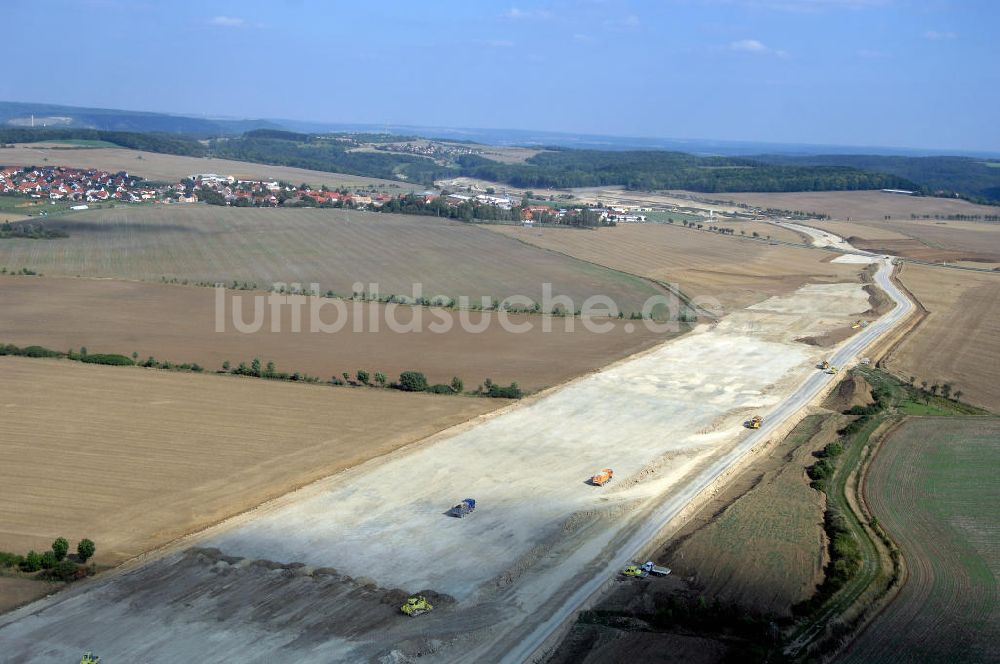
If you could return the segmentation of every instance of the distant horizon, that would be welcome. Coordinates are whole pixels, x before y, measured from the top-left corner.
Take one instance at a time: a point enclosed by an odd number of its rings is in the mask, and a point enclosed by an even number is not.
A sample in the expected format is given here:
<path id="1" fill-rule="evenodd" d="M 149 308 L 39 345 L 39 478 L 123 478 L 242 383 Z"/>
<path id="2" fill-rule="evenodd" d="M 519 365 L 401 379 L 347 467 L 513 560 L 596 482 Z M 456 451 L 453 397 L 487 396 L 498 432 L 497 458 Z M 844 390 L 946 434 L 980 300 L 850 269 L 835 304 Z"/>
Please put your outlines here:
<path id="1" fill-rule="evenodd" d="M 1000 153 L 1000 129 L 994 117 L 1000 105 L 1000 43 L 993 28 L 1000 23 L 1000 4 L 989 0 L 488 0 L 472 3 L 449 0 L 417 4 L 396 0 L 373 3 L 324 3 L 313 0 L 257 1 L 209 0 L 179 12 L 172 4 L 107 0 L 48 0 L 42 3 L 11 3 L 5 10 L 8 53 L 41 53 L 53 63 L 74 63 L 81 72 L 107 72 L 101 77 L 67 72 L 51 75 L 15 59 L 0 80 L 0 98 L 46 100 L 51 103 L 110 108 L 142 107 L 193 117 L 231 115 L 351 124 L 486 128 L 628 137 L 712 137 L 714 141 L 831 146 L 891 146 L 895 149 Z"/>
<path id="2" fill-rule="evenodd" d="M 915 147 L 903 146 L 774 141 L 747 139 L 727 139 L 708 137 L 648 136 L 608 133 L 604 134 L 527 128 L 432 125 L 405 123 L 383 123 L 324 120 L 305 118 L 243 116 L 224 113 L 210 114 L 103 106 L 86 106 L 57 102 L 2 99 L 0 103 L 64 107 L 68 109 L 93 110 L 159 115 L 212 121 L 290 123 L 284 130 L 307 133 L 375 131 L 385 126 L 389 129 L 440 130 L 446 133 L 469 132 L 470 136 L 464 139 L 457 136 L 421 134 L 421 138 L 476 142 L 495 145 L 549 146 L 573 149 L 600 149 L 595 141 L 585 141 L 578 147 L 569 144 L 545 143 L 539 139 L 526 143 L 516 143 L 514 138 L 501 142 L 484 140 L 484 136 L 476 134 L 522 134 L 583 139 L 614 139 L 606 149 L 615 150 L 631 149 L 644 150 L 684 151 L 684 143 L 690 143 L 692 152 L 705 152 L 708 146 L 714 144 L 725 153 L 741 155 L 766 154 L 766 147 L 783 148 L 790 153 L 813 154 L 870 154 L 886 156 L 947 156 L 1000 159 L 1000 150 L 970 150 L 924 146 Z M 724 147 L 743 147 L 745 150 L 727 151 Z M 315 126 L 328 128 L 310 129 L 295 128 L 295 124 L 301 127 Z M 833 152 L 821 152 L 828 148 Z"/>

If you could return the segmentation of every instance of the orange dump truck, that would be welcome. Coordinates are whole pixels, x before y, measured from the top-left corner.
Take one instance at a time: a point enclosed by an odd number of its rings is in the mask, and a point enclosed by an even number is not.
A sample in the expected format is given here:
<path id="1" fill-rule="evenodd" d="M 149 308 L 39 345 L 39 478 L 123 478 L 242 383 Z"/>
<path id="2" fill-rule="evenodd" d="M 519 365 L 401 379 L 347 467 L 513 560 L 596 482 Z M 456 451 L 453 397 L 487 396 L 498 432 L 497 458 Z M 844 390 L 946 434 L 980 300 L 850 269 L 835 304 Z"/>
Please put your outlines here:
<path id="1" fill-rule="evenodd" d="M 602 486 L 611 480 L 613 476 L 613 469 L 607 468 L 602 470 L 598 473 L 592 476 L 591 483 L 596 486 Z"/>

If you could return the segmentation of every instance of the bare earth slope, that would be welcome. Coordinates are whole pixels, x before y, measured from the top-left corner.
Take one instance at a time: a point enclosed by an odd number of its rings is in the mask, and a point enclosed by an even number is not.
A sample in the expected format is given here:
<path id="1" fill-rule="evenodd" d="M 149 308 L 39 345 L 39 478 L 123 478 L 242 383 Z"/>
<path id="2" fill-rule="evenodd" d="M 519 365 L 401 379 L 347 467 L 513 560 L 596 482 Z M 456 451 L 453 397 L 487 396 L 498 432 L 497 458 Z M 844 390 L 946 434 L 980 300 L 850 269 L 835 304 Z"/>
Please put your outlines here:
<path id="1" fill-rule="evenodd" d="M 2 422 L 0 480 L 9 498 L 0 505 L 0 550 L 46 549 L 57 535 L 75 541 L 86 536 L 98 543 L 98 562 L 115 563 L 308 483 L 504 405 L 497 400 L 407 394 L 377 389 L 338 389 L 220 376 L 180 374 L 135 368 L 86 365 L 66 361 L 4 357 L 0 359 L 0 415 Z"/>

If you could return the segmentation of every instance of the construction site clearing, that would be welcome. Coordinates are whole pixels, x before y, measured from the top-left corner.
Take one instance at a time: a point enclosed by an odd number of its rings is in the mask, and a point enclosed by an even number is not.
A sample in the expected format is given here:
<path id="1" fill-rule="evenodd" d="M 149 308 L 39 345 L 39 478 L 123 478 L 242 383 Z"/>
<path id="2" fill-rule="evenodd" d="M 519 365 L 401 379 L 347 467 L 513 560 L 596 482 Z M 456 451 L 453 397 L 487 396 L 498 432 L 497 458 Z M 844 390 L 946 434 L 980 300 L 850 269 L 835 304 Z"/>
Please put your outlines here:
<path id="1" fill-rule="evenodd" d="M 747 435 L 741 423 L 790 396 L 827 353 L 795 340 L 845 326 L 870 308 L 869 295 L 859 282 L 810 286 L 770 299 L 537 397 L 472 427 L 320 481 L 210 529 L 147 563 L 127 568 L 0 619 L 0 637 L 17 661 L 52 661 L 77 656 L 88 646 L 116 661 L 282 658 L 308 663 L 334 660 L 399 662 L 426 654 L 448 661 L 473 661 L 504 646 L 515 628 L 575 591 L 578 577 L 603 568 L 612 544 L 632 533 L 666 496 L 678 494 Z M 441 519 L 441 497 L 472 492 L 491 507 L 470 519 Z M 592 476 L 595 457 L 614 465 L 616 482 L 600 492 L 583 490 L 579 478 Z M 415 621 L 402 620 L 401 606 L 421 597 L 435 609 Z"/>

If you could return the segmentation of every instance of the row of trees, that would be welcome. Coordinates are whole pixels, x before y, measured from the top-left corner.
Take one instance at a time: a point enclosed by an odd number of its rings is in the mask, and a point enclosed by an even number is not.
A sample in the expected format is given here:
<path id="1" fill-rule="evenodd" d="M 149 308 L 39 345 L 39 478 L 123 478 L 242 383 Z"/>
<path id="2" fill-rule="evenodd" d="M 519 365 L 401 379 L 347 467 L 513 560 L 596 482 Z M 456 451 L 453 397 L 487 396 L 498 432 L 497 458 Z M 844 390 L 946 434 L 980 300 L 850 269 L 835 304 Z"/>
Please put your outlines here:
<path id="1" fill-rule="evenodd" d="M 920 381 L 920 389 L 924 397 L 926 403 L 931 396 L 940 396 L 946 399 L 952 399 L 955 401 L 960 401 L 963 394 L 963 390 L 955 390 L 952 384 L 948 382 L 931 384 L 926 380 Z M 909 376 L 909 384 L 915 387 L 916 376 Z"/>
<path id="2" fill-rule="evenodd" d="M 344 372 L 339 376 L 332 376 L 328 384 L 336 386 L 361 386 L 381 388 L 392 388 L 408 392 L 427 392 L 439 394 L 462 394 L 464 390 L 464 382 L 460 377 L 454 376 L 449 383 L 430 384 L 423 372 L 413 371 L 403 371 L 396 382 L 390 383 L 386 374 L 380 371 L 370 372 L 364 369 L 357 369 L 353 375 L 349 372 Z M 267 379 L 298 382 L 317 383 L 321 382 L 319 378 L 298 372 L 290 373 L 278 371 L 273 361 L 269 361 L 265 364 L 258 358 L 254 358 L 250 363 L 242 362 L 234 368 L 228 360 L 222 363 L 222 372 L 237 375 Z M 498 385 L 488 378 L 471 394 L 491 397 L 506 398 L 521 398 L 523 393 L 516 383 L 506 386 Z"/>
<path id="3" fill-rule="evenodd" d="M 82 566 L 96 553 L 96 546 L 92 540 L 84 538 L 77 543 L 75 561 L 68 559 L 70 544 L 66 538 L 58 537 L 53 542 L 49 550 L 40 553 L 32 549 L 23 556 L 6 552 L 0 552 L 0 567 L 16 567 L 26 573 L 44 572 L 39 578 L 70 581 L 87 576 L 93 570 Z"/>
<path id="4" fill-rule="evenodd" d="M 138 366 L 146 368 L 154 368 L 178 371 L 203 372 L 204 368 L 196 363 L 185 363 L 177 364 L 167 361 L 159 361 L 151 356 L 140 362 L 138 353 L 133 352 L 131 358 L 125 355 L 108 353 L 89 353 L 86 347 L 81 347 L 78 351 L 71 349 L 67 352 L 57 351 L 41 346 L 35 345 L 24 347 L 19 347 L 13 344 L 0 344 L 0 357 L 5 355 L 38 358 L 63 358 L 78 362 L 116 366 Z"/>
<path id="5" fill-rule="evenodd" d="M 62 231 L 48 229 L 42 223 L 25 221 L 12 223 L 8 221 L 0 225 L 0 239 L 55 239 L 68 237 L 68 234 Z"/>

